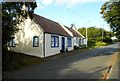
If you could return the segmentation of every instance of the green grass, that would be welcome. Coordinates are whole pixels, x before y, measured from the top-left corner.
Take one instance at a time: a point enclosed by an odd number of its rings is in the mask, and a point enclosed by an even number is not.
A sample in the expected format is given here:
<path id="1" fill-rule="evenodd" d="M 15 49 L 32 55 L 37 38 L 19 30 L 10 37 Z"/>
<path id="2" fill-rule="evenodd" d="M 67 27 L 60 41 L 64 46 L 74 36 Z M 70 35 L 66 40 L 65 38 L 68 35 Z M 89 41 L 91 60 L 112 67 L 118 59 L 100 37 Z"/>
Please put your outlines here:
<path id="1" fill-rule="evenodd" d="M 96 42 L 96 44 L 95 42 L 96 46 L 106 46 L 108 44 L 104 42 Z"/>
<path id="2" fill-rule="evenodd" d="M 44 62 L 48 60 L 47 59 L 39 58 L 40 57 L 31 56 L 20 53 L 13 52 L 9 51 L 5 51 L 7 52 L 3 53 L 3 57 L 4 55 L 3 60 L 3 75 L 6 73 L 13 71 L 18 69 L 23 68 L 27 66 L 30 66 L 35 64 L 39 64 Z"/>

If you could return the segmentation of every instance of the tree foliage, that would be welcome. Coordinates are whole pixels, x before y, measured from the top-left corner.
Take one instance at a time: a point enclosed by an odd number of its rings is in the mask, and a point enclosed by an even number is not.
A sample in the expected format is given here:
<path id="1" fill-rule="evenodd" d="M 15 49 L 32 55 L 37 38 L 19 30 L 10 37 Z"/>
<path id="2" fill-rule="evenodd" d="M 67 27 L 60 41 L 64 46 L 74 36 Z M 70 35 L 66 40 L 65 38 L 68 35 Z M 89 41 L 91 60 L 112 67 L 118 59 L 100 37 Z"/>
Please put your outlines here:
<path id="1" fill-rule="evenodd" d="M 116 36 L 119 40 L 120 38 L 120 1 L 118 2 L 107 2 L 103 4 L 101 8 L 101 12 L 100 13 L 104 16 L 102 17 L 106 20 L 104 21 L 108 21 L 107 22 L 110 26 L 113 32 L 116 32 Z"/>
<path id="2" fill-rule="evenodd" d="M 90 28 L 87 28 L 87 33 L 88 41 L 88 45 L 92 46 L 93 45 L 94 47 L 95 43 L 96 42 L 101 42 L 99 41 L 107 42 L 111 42 L 111 37 L 114 36 L 113 32 L 107 31 L 101 28 L 92 27 L 88 27 Z M 78 31 L 86 37 L 86 29 L 84 26 L 83 28 L 79 28 Z M 102 32 L 103 34 L 103 39 L 102 36 Z"/>
<path id="3" fill-rule="evenodd" d="M 32 13 L 34 13 L 34 9 L 37 7 L 36 2 L 4 2 L 0 3 L 1 5 L 2 3 L 2 43 L 3 49 L 5 47 L 6 48 L 7 41 L 18 31 L 20 30 L 17 28 L 17 24 L 18 24 L 23 21 L 23 19 L 27 18 L 27 16 L 31 16 L 29 17 L 32 18 Z M 28 10 L 23 10 L 23 6 L 24 4 L 27 8 L 28 6 Z M 22 19 L 19 18 L 22 17 Z"/>

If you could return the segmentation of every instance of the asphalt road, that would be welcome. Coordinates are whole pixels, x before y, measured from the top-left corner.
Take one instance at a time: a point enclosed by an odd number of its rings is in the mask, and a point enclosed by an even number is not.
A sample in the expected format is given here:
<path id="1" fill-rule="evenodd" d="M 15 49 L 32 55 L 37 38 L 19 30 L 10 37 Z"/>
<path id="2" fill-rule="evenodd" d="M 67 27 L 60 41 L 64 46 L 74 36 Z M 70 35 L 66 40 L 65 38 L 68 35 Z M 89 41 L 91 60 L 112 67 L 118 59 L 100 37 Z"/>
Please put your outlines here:
<path id="1" fill-rule="evenodd" d="M 119 79 L 120 81 L 120 74 L 119 76 L 120 66 L 120 43 L 118 43 L 118 52 L 115 64 L 114 65 L 112 70 L 111 71 L 109 79 Z"/>
<path id="2" fill-rule="evenodd" d="M 0 28 L 0 80 L 2 80 L 2 66 L 1 68 L 2 64 L 2 27 L 1 27 Z M 0 25 L 1 26 L 1 24 Z"/>
<path id="3" fill-rule="evenodd" d="M 112 70 L 111 71 L 109 79 L 118 79 L 118 59 L 116 59 L 116 61 L 114 65 Z"/>
<path id="4" fill-rule="evenodd" d="M 63 57 L 58 58 L 45 63 L 36 65 L 29 67 L 17 72 L 6 77 L 4 78 L 7 79 L 99 79 L 104 72 L 108 69 L 108 66 L 110 62 L 114 52 L 118 51 L 118 43 L 99 48 L 93 49 L 83 52 L 76 54 L 74 54 L 69 56 Z M 117 76 L 119 75 L 114 75 Z"/>

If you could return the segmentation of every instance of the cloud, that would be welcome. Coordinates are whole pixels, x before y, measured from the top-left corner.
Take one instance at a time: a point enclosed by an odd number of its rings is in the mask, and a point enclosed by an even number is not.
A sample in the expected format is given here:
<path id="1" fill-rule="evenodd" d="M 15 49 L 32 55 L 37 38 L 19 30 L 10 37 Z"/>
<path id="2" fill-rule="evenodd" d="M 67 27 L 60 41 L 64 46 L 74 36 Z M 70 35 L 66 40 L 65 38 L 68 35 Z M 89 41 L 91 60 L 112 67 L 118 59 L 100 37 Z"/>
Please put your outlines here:
<path id="1" fill-rule="evenodd" d="M 63 5 L 67 7 L 71 7 L 75 5 L 84 3 L 93 2 L 105 2 L 110 0 L 37 0 L 37 2 L 39 2 L 45 6 L 51 5 L 52 4 L 56 4 L 60 6 L 62 5 L 63 7 Z"/>
<path id="2" fill-rule="evenodd" d="M 42 6 L 40 2 L 37 2 L 37 9 L 36 7 L 37 10 L 42 9 L 44 8 L 43 4 Z"/>
<path id="3" fill-rule="evenodd" d="M 66 2 L 70 0 L 55 0 L 55 3 L 61 5 L 62 3 L 62 5 L 66 3 L 68 3 Z"/>
<path id="4" fill-rule="evenodd" d="M 45 5 L 49 5 L 53 3 L 54 0 L 41 0 L 41 3 Z"/>
<path id="5" fill-rule="evenodd" d="M 77 4 L 83 3 L 94 2 L 105 2 L 110 0 L 55 0 L 56 4 L 63 5 L 69 5 L 73 6 Z"/>

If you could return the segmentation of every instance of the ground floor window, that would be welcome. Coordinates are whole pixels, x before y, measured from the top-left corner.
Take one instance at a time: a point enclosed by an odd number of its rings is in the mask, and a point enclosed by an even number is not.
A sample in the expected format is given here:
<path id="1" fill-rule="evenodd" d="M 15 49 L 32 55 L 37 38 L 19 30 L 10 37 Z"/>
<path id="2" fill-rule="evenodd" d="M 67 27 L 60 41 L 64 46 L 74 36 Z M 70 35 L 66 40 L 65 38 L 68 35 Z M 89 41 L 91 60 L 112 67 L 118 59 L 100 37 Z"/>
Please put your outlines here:
<path id="1" fill-rule="evenodd" d="M 11 37 L 9 43 L 8 41 L 8 46 L 13 47 L 15 47 L 15 37 Z"/>
<path id="2" fill-rule="evenodd" d="M 77 37 L 76 39 L 76 43 L 77 45 L 79 41 Z"/>
<path id="3" fill-rule="evenodd" d="M 59 47 L 59 37 L 57 36 L 53 36 L 52 34 L 51 39 L 51 47 Z"/>
<path id="4" fill-rule="evenodd" d="M 67 38 L 68 47 L 72 47 L 72 39 L 71 38 Z"/>
<path id="5" fill-rule="evenodd" d="M 39 47 L 39 37 L 38 36 L 34 36 L 33 39 L 33 47 Z"/>

